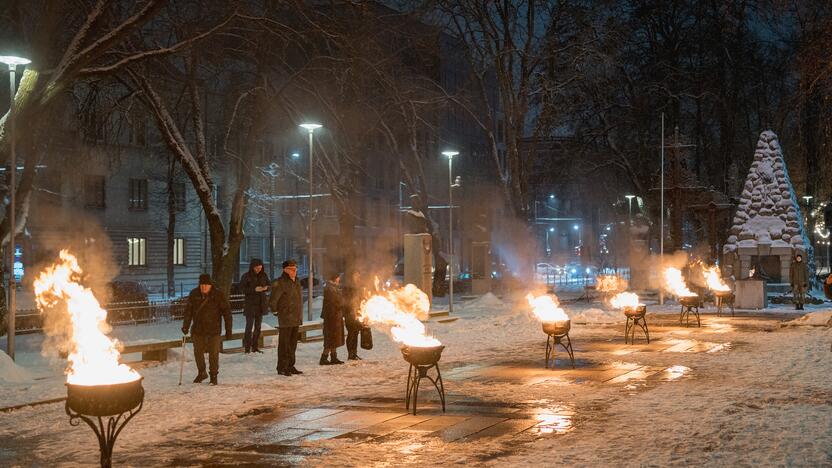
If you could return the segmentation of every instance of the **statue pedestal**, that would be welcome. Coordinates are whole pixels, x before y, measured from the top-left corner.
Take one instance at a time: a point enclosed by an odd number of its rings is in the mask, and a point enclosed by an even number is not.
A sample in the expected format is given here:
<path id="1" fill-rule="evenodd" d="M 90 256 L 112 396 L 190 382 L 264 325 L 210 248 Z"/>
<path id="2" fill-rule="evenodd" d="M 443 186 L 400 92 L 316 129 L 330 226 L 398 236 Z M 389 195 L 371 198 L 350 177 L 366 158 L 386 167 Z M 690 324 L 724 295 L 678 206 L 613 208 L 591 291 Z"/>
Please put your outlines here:
<path id="1" fill-rule="evenodd" d="M 735 282 L 736 291 L 735 294 L 735 307 L 739 309 L 763 309 L 767 307 L 766 282 L 762 280 L 752 279 L 743 279 Z"/>
<path id="2" fill-rule="evenodd" d="M 432 302 L 432 276 L 433 260 L 431 240 L 431 234 L 404 234 L 404 284 L 413 284 L 426 293 Z"/>

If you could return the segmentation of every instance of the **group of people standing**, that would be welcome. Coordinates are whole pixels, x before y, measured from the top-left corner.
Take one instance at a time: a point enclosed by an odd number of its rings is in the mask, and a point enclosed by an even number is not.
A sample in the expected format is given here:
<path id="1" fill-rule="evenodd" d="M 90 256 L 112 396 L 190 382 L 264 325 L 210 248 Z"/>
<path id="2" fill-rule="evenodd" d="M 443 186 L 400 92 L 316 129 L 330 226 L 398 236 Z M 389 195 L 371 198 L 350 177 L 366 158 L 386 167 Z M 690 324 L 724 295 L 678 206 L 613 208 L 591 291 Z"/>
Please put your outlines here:
<path id="1" fill-rule="evenodd" d="M 244 353 L 262 353 L 259 347 L 262 319 L 270 310 L 277 318 L 278 332 L 278 350 L 277 371 L 280 375 L 287 376 L 302 374 L 296 367 L 296 351 L 303 319 L 303 295 L 300 281 L 297 277 L 297 263 L 291 259 L 283 262 L 281 275 L 271 283 L 265 271 L 262 259 L 252 259 L 249 269 L 241 278 L 240 287 L 244 296 L 244 313 L 246 322 L 243 340 Z M 211 384 L 216 386 L 222 326 L 224 320 L 227 341 L 231 339 L 232 327 L 230 305 L 226 297 L 214 287 L 209 275 L 202 274 L 199 280 L 199 286 L 190 292 L 186 302 L 182 332 L 186 335 L 190 332 L 194 346 L 194 354 L 198 372 L 194 382 L 199 383 L 210 377 Z M 337 349 L 347 344 L 348 360 L 361 360 L 357 353 L 360 333 L 365 333 L 369 337 L 369 330 L 358 318 L 360 305 L 368 291 L 361 286 L 361 274 L 356 270 L 342 286 L 341 274 L 333 273 L 326 277 L 321 317 L 323 321 L 323 352 L 319 361 L 320 365 L 344 364 L 337 356 Z M 205 353 L 209 355 L 209 373 L 205 368 Z"/>

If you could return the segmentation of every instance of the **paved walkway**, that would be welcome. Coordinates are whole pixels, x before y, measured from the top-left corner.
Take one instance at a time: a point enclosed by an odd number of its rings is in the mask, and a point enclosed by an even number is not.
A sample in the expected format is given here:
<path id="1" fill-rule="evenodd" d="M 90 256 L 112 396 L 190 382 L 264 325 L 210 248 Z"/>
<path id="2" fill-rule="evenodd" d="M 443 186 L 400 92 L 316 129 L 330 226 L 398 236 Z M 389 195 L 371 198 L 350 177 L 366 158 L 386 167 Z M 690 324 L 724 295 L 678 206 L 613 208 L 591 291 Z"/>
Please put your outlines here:
<path id="1" fill-rule="evenodd" d="M 419 409 L 416 415 L 405 411 L 403 399 L 371 396 L 330 406 L 264 409 L 239 419 L 237 430 L 250 435 L 246 444 L 238 444 L 227 450 L 213 450 L 198 462 L 215 465 L 246 463 L 295 464 L 315 456 L 326 460 L 328 452 L 350 446 L 363 446 L 377 450 L 388 446 L 398 453 L 406 453 L 410 444 L 415 448 L 432 442 L 461 443 L 475 441 L 513 441 L 520 445 L 544 437 L 556 437 L 580 428 L 580 413 L 587 410 L 562 405 L 541 406 L 541 400 L 521 402 L 485 402 L 448 392 L 446 412 L 442 412 L 436 390 L 427 384 L 420 393 Z M 619 357 L 643 352 L 676 353 L 715 353 L 730 352 L 733 344 L 720 339 L 720 335 L 743 326 L 744 318 L 703 317 L 702 328 L 696 330 L 698 336 L 709 336 L 707 340 L 681 338 L 694 329 L 680 326 L 672 316 L 651 316 L 651 343 L 637 334 L 636 345 L 625 345 L 620 327 L 600 327 L 599 333 L 573 340 L 576 360 L 574 369 L 564 351 L 558 352 L 555 369 L 543 368 L 543 346 L 546 337 L 541 333 L 540 360 L 521 362 L 515 361 L 470 364 L 446 369 L 442 373 L 447 387 L 455 387 L 454 382 L 468 381 L 498 385 L 536 385 L 554 383 L 576 383 L 620 388 L 623 392 L 636 393 L 658 385 L 671 385 L 676 381 L 692 377 L 691 369 L 679 365 L 660 367 L 621 362 Z M 194 458 L 188 457 L 173 462 L 192 463 Z"/>

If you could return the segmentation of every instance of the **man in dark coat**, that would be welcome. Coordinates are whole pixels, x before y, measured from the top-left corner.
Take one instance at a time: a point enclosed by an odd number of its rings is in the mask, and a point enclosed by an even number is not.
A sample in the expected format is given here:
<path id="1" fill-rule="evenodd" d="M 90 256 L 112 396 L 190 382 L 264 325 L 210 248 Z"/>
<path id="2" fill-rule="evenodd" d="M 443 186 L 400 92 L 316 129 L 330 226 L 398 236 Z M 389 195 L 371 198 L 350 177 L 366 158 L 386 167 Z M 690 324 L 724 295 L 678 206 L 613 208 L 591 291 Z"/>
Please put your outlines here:
<path id="1" fill-rule="evenodd" d="M 364 298 L 364 290 L 361 286 L 361 279 L 359 271 L 355 269 L 350 280 L 344 289 L 343 297 L 344 305 L 344 318 L 347 331 L 346 342 L 349 360 L 362 360 L 357 354 L 359 335 L 363 325 L 358 319 L 359 310 L 361 302 Z"/>
<path id="2" fill-rule="evenodd" d="M 790 281 L 796 310 L 804 310 L 805 296 L 806 292 L 808 289 L 808 270 L 806 265 L 803 261 L 801 254 L 797 254 L 794 260 L 791 264 L 790 271 Z"/>
<path id="3" fill-rule="evenodd" d="M 344 307 L 340 289 L 340 277 L 338 273 L 332 273 L 326 278 L 327 282 L 324 289 L 324 293 L 321 317 L 323 320 L 323 335 L 324 339 L 323 348 L 323 352 L 320 359 L 319 365 L 342 364 L 344 363 L 337 358 L 337 348 L 344 345 L 344 328 L 343 313 Z"/>
<path id="4" fill-rule="evenodd" d="M 243 343 L 245 354 L 252 352 L 261 353 L 263 352 L 258 348 L 262 321 L 262 316 L 267 313 L 269 309 L 267 292 L 269 288 L 269 279 L 264 270 L 262 259 L 253 258 L 250 263 L 249 271 L 242 275 L 240 282 L 240 288 L 245 296 L 244 303 L 244 313 L 246 321 Z"/>
<path id="5" fill-rule="evenodd" d="M 277 370 L 280 375 L 289 376 L 303 373 L 295 367 L 295 357 L 299 334 L 299 327 L 302 323 L 302 311 L 303 303 L 301 286 L 297 276 L 297 263 L 292 259 L 282 262 L 283 272 L 281 276 L 273 282 L 271 287 L 270 306 L 271 310 L 278 318 L 279 333 L 278 338 L 278 357 Z"/>
<path id="6" fill-rule="evenodd" d="M 205 352 L 209 354 L 209 368 L 211 385 L 217 385 L 218 364 L 221 341 L 222 322 L 225 323 L 226 339 L 230 339 L 232 332 L 232 319 L 230 305 L 226 298 L 213 284 L 209 275 L 203 273 L 199 278 L 199 286 L 191 291 L 186 302 L 182 332 L 186 335 L 190 332 L 192 336 L 194 355 L 198 370 L 194 383 L 202 383 L 209 375 L 205 370 Z"/>

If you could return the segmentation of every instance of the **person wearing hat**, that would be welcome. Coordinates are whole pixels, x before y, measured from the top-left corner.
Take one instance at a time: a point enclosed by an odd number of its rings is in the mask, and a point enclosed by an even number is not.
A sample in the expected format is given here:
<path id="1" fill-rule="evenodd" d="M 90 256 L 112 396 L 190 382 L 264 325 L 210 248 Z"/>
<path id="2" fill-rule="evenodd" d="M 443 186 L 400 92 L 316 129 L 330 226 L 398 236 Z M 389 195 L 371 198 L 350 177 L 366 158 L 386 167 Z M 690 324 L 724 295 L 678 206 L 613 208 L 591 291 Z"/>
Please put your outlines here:
<path id="1" fill-rule="evenodd" d="M 805 296 L 808 289 L 808 269 L 801 254 L 797 254 L 790 266 L 790 282 L 792 289 L 795 306 L 795 310 L 804 310 Z"/>
<path id="2" fill-rule="evenodd" d="M 246 321 L 243 343 L 244 350 L 246 354 L 251 352 L 262 353 L 258 346 L 261 331 L 262 317 L 269 309 L 267 292 L 269 288 L 269 279 L 264 270 L 263 260 L 254 257 L 250 263 L 249 271 L 242 275 L 240 282 L 240 287 L 244 295 L 244 313 Z"/>
<path id="3" fill-rule="evenodd" d="M 210 385 L 217 385 L 218 366 L 221 341 L 222 322 L 224 321 L 226 334 L 226 339 L 230 339 L 232 332 L 232 319 L 230 305 L 226 298 L 213 284 L 209 275 L 201 274 L 199 278 L 199 286 L 191 291 L 186 302 L 182 332 L 186 335 L 190 332 L 192 336 L 194 356 L 198 371 L 199 372 L 193 383 L 200 383 L 210 376 Z M 209 354 L 209 373 L 205 372 L 205 352 Z"/>
<path id="4" fill-rule="evenodd" d="M 283 262 L 283 274 L 272 283 L 269 305 L 272 312 L 278 319 L 278 355 L 277 372 L 285 377 L 303 373 L 295 367 L 295 357 L 299 334 L 299 327 L 302 323 L 302 317 L 303 297 L 300 282 L 297 278 L 297 263 L 291 259 Z"/>

